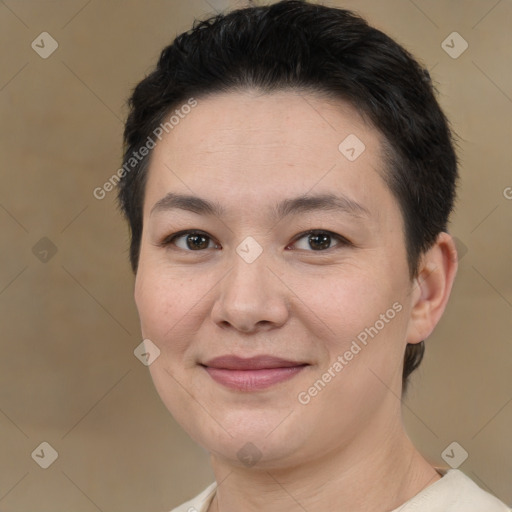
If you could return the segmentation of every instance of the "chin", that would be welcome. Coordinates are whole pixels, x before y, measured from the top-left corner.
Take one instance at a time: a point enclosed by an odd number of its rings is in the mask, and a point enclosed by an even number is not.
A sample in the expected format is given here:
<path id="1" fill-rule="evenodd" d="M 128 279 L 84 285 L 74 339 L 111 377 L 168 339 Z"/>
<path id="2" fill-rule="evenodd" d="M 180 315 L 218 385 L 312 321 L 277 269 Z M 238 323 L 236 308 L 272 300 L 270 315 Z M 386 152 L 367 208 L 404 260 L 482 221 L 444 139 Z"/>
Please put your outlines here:
<path id="1" fill-rule="evenodd" d="M 270 441 L 262 437 L 261 439 L 247 438 L 242 437 L 238 438 L 226 440 L 220 443 L 209 443 L 204 447 L 215 457 L 229 461 L 231 465 L 259 470 L 281 469 L 299 464 L 304 461 L 304 455 L 299 452 L 300 443 L 296 446 L 288 440 L 286 445 L 281 442 Z"/>
<path id="2" fill-rule="evenodd" d="M 297 429 L 290 423 L 287 428 L 282 425 L 275 427 L 283 420 L 282 415 L 271 429 L 267 423 L 257 418 L 246 415 L 244 419 L 240 419 L 237 423 L 223 423 L 221 428 L 213 419 L 207 426 L 203 421 L 199 427 L 197 421 L 181 425 L 192 439 L 209 452 L 220 459 L 228 460 L 233 464 L 242 467 L 253 467 L 257 469 L 275 469 L 297 464 L 304 460 L 305 455 L 304 450 L 305 440 L 297 438 Z"/>

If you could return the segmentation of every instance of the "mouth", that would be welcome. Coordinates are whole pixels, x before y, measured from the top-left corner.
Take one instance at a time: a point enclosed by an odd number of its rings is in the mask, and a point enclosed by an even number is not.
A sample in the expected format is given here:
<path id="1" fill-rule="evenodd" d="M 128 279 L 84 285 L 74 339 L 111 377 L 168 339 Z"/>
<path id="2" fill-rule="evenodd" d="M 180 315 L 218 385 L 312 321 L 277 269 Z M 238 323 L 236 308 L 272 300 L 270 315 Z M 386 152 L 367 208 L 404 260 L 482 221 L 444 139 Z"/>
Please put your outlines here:
<path id="1" fill-rule="evenodd" d="M 302 362 L 283 359 L 268 355 L 257 356 L 249 358 L 242 358 L 230 355 L 213 358 L 202 365 L 213 380 L 226 387 L 240 391 L 255 391 L 265 389 L 292 378 L 306 368 L 310 364 Z"/>

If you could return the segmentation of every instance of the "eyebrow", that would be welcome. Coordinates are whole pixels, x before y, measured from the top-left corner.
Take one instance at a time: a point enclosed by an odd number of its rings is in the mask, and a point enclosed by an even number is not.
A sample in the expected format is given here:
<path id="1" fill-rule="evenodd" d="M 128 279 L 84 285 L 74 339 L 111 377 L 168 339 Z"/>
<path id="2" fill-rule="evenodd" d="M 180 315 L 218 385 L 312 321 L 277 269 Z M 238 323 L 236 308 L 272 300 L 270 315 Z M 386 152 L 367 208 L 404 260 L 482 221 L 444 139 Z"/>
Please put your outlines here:
<path id="1" fill-rule="evenodd" d="M 364 217 L 371 217 L 370 211 L 359 203 L 343 195 L 339 196 L 332 194 L 320 194 L 318 195 L 305 195 L 283 200 L 275 205 L 272 210 L 272 216 L 275 220 L 279 220 L 290 215 L 301 213 L 306 213 L 318 210 L 323 211 L 330 211 L 347 214 L 357 218 Z M 206 200 L 197 196 L 178 194 L 170 192 L 154 204 L 150 212 L 150 216 L 156 213 L 177 209 L 188 211 L 201 215 L 208 215 L 221 217 L 225 214 L 225 210 L 219 203 Z"/>

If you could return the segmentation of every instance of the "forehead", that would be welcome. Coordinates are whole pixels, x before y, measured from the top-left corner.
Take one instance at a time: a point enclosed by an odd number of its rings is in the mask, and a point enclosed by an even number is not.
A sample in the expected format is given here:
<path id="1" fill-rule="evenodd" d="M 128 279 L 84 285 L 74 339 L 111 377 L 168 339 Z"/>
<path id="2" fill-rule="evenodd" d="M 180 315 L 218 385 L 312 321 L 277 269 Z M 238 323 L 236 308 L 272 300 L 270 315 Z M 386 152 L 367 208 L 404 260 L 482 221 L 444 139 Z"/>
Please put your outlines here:
<path id="1" fill-rule="evenodd" d="M 247 91 L 222 93 L 196 99 L 197 105 L 166 133 L 153 150 L 146 189 L 145 214 L 169 191 L 185 194 L 233 201 L 240 205 L 262 206 L 266 201 L 273 204 L 285 196 L 296 196 L 312 193 L 331 193 L 338 190 L 348 197 L 368 205 L 369 210 L 379 197 L 382 206 L 393 207 L 389 191 L 383 180 L 384 164 L 381 150 L 382 135 L 365 121 L 350 104 L 296 91 L 283 91 L 272 93 Z"/>
<path id="2" fill-rule="evenodd" d="M 177 157 L 179 153 L 212 154 L 221 152 L 225 155 L 233 151 L 260 152 L 265 147 L 266 156 L 270 156 L 272 148 L 280 152 L 281 156 L 293 163 L 293 151 L 287 154 L 287 150 L 293 150 L 293 146 L 323 148 L 328 150 L 330 155 L 336 158 L 340 156 L 338 146 L 340 138 L 352 134 L 367 140 L 371 147 L 381 135 L 365 122 L 357 110 L 348 103 L 304 92 L 290 90 L 265 93 L 254 90 L 241 92 L 229 92 L 210 95 L 196 100 L 197 106 L 179 119 L 174 115 L 174 122 L 179 121 L 164 136 L 165 144 L 159 144 L 156 154 L 165 150 L 164 146 L 171 147 Z M 310 156 L 318 160 L 319 154 Z M 300 148 L 295 147 L 296 155 Z M 251 148 L 251 144 L 259 146 Z M 369 148 L 371 152 L 376 148 Z M 175 110 L 180 111 L 180 106 Z"/>

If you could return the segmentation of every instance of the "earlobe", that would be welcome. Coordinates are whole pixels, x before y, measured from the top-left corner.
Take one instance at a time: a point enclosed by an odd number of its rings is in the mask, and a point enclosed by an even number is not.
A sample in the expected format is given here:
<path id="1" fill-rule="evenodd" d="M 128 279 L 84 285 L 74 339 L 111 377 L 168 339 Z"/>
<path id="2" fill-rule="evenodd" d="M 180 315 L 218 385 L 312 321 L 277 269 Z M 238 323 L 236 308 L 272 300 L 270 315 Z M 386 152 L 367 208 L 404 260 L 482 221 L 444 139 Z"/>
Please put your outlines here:
<path id="1" fill-rule="evenodd" d="M 452 288 L 457 269 L 457 254 L 455 244 L 452 237 L 447 233 L 443 232 L 438 235 L 436 242 L 422 257 L 417 277 L 412 287 L 412 306 L 407 337 L 407 343 L 418 343 L 428 338 L 439 321 L 446 307 Z"/>

